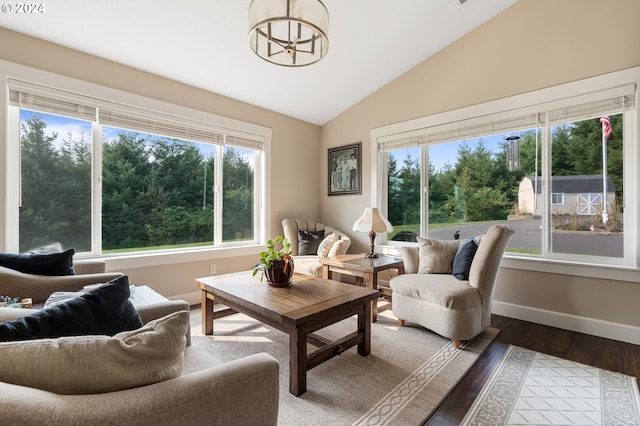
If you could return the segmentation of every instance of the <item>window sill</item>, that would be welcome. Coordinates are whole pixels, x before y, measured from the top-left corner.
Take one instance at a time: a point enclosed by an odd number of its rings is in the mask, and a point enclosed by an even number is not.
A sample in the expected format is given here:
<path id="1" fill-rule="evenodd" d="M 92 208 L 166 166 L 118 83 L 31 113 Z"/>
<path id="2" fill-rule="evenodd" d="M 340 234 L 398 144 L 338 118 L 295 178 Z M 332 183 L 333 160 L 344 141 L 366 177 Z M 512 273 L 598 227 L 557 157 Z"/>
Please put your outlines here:
<path id="1" fill-rule="evenodd" d="M 586 263 L 566 262 L 555 260 L 517 256 L 513 256 L 506 253 L 501 263 L 501 267 L 510 269 L 566 275 L 581 277 L 640 283 L 640 270 L 628 267 L 600 265 L 595 265 Z M 401 257 L 400 249 L 402 247 L 398 245 L 383 245 L 381 246 L 376 246 L 376 251 L 383 254 L 399 257 Z M 409 243 L 407 245 L 418 245 Z"/>
<path id="2" fill-rule="evenodd" d="M 632 282 L 640 282 L 640 271 L 634 268 L 618 266 L 594 265 L 585 263 L 563 262 L 555 260 L 526 258 L 513 256 L 506 254 L 501 263 L 501 267 L 505 268 L 574 276 L 580 277 Z"/>
<path id="3" fill-rule="evenodd" d="M 114 271 L 123 269 L 127 269 L 186 263 L 243 256 L 254 256 L 259 254 L 264 249 L 264 245 L 249 245 L 238 247 L 222 247 L 191 250 L 152 252 L 136 253 L 100 256 L 99 259 L 104 260 L 107 264 L 109 270 Z"/>

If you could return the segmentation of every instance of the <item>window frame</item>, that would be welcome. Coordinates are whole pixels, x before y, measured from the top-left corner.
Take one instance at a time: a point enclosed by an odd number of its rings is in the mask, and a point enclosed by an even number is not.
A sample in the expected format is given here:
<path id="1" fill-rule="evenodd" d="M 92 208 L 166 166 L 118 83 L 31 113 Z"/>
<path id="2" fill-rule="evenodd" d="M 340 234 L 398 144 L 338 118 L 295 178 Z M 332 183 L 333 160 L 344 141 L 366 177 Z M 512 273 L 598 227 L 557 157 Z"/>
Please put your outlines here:
<path id="1" fill-rule="evenodd" d="M 20 182 L 20 144 L 9 141 L 19 141 L 19 107 L 10 105 L 9 84 L 15 80 L 47 88 L 53 94 L 58 94 L 105 106 L 117 105 L 154 117 L 168 117 L 176 123 L 183 121 L 189 124 L 196 124 L 206 129 L 213 129 L 230 138 L 229 146 L 238 146 L 234 142 L 246 138 L 261 141 L 262 147 L 254 150 L 254 237 L 252 241 L 222 242 L 222 233 L 216 232 L 214 245 L 189 249 L 174 249 L 136 252 L 131 254 L 106 255 L 101 252 L 101 173 L 102 169 L 101 144 L 102 133 L 100 123 L 92 121 L 93 141 L 92 192 L 92 252 L 78 253 L 76 257 L 108 257 L 112 259 L 125 259 L 121 267 L 133 266 L 132 262 L 125 260 L 132 258 L 146 258 L 145 264 L 156 265 L 177 262 L 210 259 L 212 250 L 222 257 L 255 254 L 266 240 L 270 221 L 266 189 L 268 185 L 270 173 L 271 128 L 135 94 L 130 93 L 0 60 L 0 78 L 6 90 L 0 91 L 0 129 L 7 137 L 0 145 L 6 155 L 0 154 L 0 161 L 5 167 L 7 179 L 4 190 L 4 197 L 0 197 L 0 207 L 5 213 L 4 225 L 0 231 L 0 243 L 5 251 L 17 252 L 19 245 L 18 225 L 19 221 L 19 185 L 11 185 L 10 182 Z M 222 222 L 222 208 L 216 209 L 215 228 Z M 215 148 L 222 151 L 224 141 Z M 222 191 L 215 191 L 219 196 L 222 201 Z M 141 266 L 138 261 L 134 266 Z"/>
<path id="2" fill-rule="evenodd" d="M 475 125 L 479 128 L 528 112 L 539 114 L 543 109 L 561 108 L 563 104 L 570 104 L 572 100 L 581 99 L 586 103 L 600 91 L 606 91 L 625 86 L 633 86 L 635 103 L 634 112 L 625 114 L 624 133 L 624 144 L 625 218 L 625 234 L 624 249 L 627 257 L 623 263 L 612 259 L 597 263 L 577 259 L 575 255 L 566 256 L 562 254 L 545 252 L 551 238 L 549 222 L 551 203 L 546 203 L 543 219 L 543 255 L 538 257 L 506 253 L 502 266 L 515 268 L 593 277 L 611 278 L 611 269 L 615 269 L 615 276 L 622 280 L 640 281 L 639 254 L 637 249 L 640 244 L 637 222 L 639 193 L 638 174 L 635 169 L 639 158 L 638 142 L 640 115 L 638 104 L 638 87 L 640 83 L 640 67 L 636 67 L 527 93 L 419 118 L 374 129 L 370 131 L 372 175 L 372 205 L 377 206 L 385 215 L 387 211 L 386 173 L 387 169 L 386 155 L 378 149 L 380 143 L 393 143 L 394 138 L 417 138 L 426 129 L 458 122 Z M 424 167 L 421 179 L 421 235 L 427 235 L 428 205 L 426 201 L 428 184 Z M 385 235 L 379 235 L 380 243 L 388 253 L 397 254 L 399 247 L 408 243 L 387 241 Z M 542 156 L 550 159 L 550 144 L 544 143 Z M 550 167 L 546 161 L 547 166 L 543 165 L 542 176 L 550 180 Z M 423 140 L 422 164 L 428 164 L 427 149 Z M 546 198 L 550 200 L 550 188 L 548 184 L 543 189 Z M 543 138 L 550 139 L 549 125 L 543 133 Z M 460 139 L 468 139 L 474 136 L 465 136 Z"/>
<path id="3" fill-rule="evenodd" d="M 551 204 L 552 206 L 559 205 L 565 205 L 565 193 L 551 193 Z M 560 199 L 560 201 L 557 200 Z"/>

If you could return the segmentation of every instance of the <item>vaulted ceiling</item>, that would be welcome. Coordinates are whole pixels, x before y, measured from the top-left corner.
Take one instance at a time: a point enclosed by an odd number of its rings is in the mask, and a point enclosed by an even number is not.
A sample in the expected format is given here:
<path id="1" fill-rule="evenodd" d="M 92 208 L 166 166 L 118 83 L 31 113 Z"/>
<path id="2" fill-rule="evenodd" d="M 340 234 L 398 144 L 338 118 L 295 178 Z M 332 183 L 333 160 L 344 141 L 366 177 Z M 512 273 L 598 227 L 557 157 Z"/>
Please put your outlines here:
<path id="1" fill-rule="evenodd" d="M 312 123 L 322 125 L 375 91 L 514 4 L 518 0 L 324 0 L 330 16 L 329 35 L 330 45 L 327 57 L 315 64 L 299 68 L 280 67 L 258 58 L 247 45 L 249 0 L 91 0 L 57 0 L 45 3 L 45 13 L 32 14 L 0 13 L 0 26 L 52 42 Z"/>

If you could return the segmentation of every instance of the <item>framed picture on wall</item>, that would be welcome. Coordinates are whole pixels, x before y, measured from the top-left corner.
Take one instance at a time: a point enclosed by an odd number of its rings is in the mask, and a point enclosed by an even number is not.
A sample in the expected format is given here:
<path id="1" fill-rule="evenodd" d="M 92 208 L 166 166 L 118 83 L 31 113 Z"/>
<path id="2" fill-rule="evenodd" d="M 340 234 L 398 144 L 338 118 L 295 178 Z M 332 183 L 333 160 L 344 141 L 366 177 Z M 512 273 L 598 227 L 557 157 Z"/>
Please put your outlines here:
<path id="1" fill-rule="evenodd" d="M 361 176 L 361 143 L 354 144 L 328 149 L 328 196 L 337 195 L 361 194 L 362 190 L 361 185 L 362 181 Z"/>

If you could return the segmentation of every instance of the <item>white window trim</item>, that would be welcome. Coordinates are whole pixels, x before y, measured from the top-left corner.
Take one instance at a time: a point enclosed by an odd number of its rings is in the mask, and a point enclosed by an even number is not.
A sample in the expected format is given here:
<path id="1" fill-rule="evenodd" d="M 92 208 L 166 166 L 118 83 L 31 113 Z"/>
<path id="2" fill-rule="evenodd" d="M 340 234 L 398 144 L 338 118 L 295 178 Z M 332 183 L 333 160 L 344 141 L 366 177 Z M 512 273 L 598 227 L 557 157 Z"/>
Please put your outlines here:
<path id="1" fill-rule="evenodd" d="M 19 166 L 19 145 L 7 142 L 17 139 L 9 123 L 16 119 L 17 108 L 9 108 L 9 92 L 8 83 L 10 79 L 23 81 L 72 93 L 76 93 L 83 97 L 94 98 L 99 102 L 113 102 L 125 107 L 129 104 L 139 110 L 145 109 L 170 116 L 183 118 L 190 121 L 213 124 L 231 135 L 254 134 L 261 138 L 264 142 L 262 153 L 257 160 L 255 174 L 261 178 L 261 184 L 255 186 L 256 206 L 253 213 L 259 218 L 255 238 L 258 244 L 263 244 L 270 233 L 270 203 L 266 190 L 270 184 L 270 161 L 272 129 L 267 127 L 127 92 L 5 61 L 0 60 L 0 80 L 3 84 L 4 90 L 0 91 L 0 134 L 6 135 L 0 142 L 0 166 L 4 171 L 6 185 L 0 189 L 0 211 L 4 212 L 5 219 L 0 230 L 0 250 L 14 252 L 19 251 L 17 225 L 19 214 L 19 191 L 16 184 L 12 188 L 9 182 L 19 182 L 20 171 Z M 197 252 L 210 259 L 213 252 L 219 257 L 227 250 L 236 254 L 242 253 L 251 254 L 260 252 L 260 245 L 249 244 L 244 247 L 224 245 L 191 251 L 181 251 L 146 252 L 141 256 L 136 254 L 129 256 L 99 256 L 112 259 L 136 259 L 154 257 L 162 264 L 198 260 L 191 253 Z M 101 211 L 99 200 L 93 199 L 93 211 Z M 138 267 L 138 263 L 125 261 L 122 267 Z M 93 235 L 100 230 L 92 229 Z"/>
<path id="2" fill-rule="evenodd" d="M 371 179 L 372 185 L 371 204 L 379 208 L 386 215 L 386 187 L 381 184 L 386 167 L 386 157 L 380 154 L 378 147 L 380 141 L 392 140 L 401 134 L 409 136 L 420 134 L 420 129 L 497 114 L 507 114 L 511 111 L 530 109 L 538 112 L 537 105 L 555 102 L 561 104 L 564 99 L 579 97 L 589 98 L 586 94 L 630 84 L 640 87 L 640 66 L 501 99 L 376 128 L 370 130 L 371 152 Z M 506 254 L 502 263 L 502 267 L 580 276 L 640 282 L 640 270 L 636 267 L 615 265 L 615 261 L 611 262 L 612 266 L 606 265 L 581 264 L 573 259 L 562 259 L 561 255 L 555 259 L 531 258 Z M 630 217 L 635 220 L 625 220 L 625 234 L 630 238 L 625 238 L 624 247 L 625 253 L 635 253 L 634 265 L 639 265 L 640 254 L 638 248 L 640 233 L 635 219 L 638 215 L 638 202 L 640 195 L 637 167 L 624 167 L 624 181 L 635 183 L 635 191 L 625 191 L 625 218 Z M 640 164 L 640 150 L 638 146 L 640 135 L 640 108 L 638 104 L 638 90 L 636 90 L 635 113 L 631 120 L 631 125 L 625 124 L 625 140 L 635 140 L 637 144 L 625 144 L 624 159 L 630 159 L 632 164 Z M 397 248 L 388 245 L 387 252 L 397 254 Z M 428 190 L 427 182 L 422 182 L 423 193 Z M 381 235 L 380 244 L 387 244 L 386 237 Z M 427 208 L 422 199 L 423 211 Z M 545 240 L 542 247 L 549 247 Z M 543 234 L 543 240 L 550 237 Z M 426 229 L 421 229 L 421 233 L 426 233 Z M 421 213 L 426 216 L 426 210 Z"/>
<path id="3" fill-rule="evenodd" d="M 551 204 L 552 206 L 557 205 L 565 205 L 565 193 L 552 193 L 551 196 Z M 560 200 L 562 201 L 558 202 L 558 198 L 562 199 Z M 554 195 L 556 200 L 554 203 Z"/>

